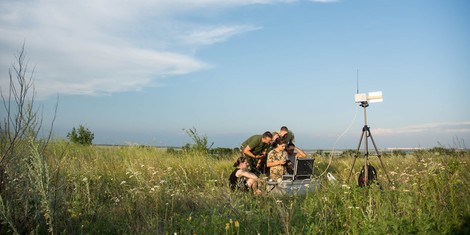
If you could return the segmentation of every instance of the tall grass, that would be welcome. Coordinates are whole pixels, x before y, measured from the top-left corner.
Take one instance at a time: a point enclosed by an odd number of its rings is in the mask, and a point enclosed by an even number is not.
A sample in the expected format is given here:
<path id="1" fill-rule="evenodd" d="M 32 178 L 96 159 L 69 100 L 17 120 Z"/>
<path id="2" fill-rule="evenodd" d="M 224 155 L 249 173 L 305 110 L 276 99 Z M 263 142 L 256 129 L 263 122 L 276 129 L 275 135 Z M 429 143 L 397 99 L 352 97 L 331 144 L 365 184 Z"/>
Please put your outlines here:
<path id="1" fill-rule="evenodd" d="M 353 158 L 334 158 L 329 170 L 337 178 L 338 182 L 329 182 L 320 177 L 322 185 L 315 193 L 297 197 L 293 196 L 279 197 L 269 194 L 255 196 L 249 193 L 231 192 L 226 183 L 236 155 L 223 159 L 216 159 L 205 153 L 187 152 L 168 153 L 162 149 L 135 146 L 119 147 L 80 146 L 57 141 L 50 144 L 43 156 L 33 158 L 27 171 L 31 173 L 28 181 L 37 198 L 35 210 L 21 210 L 11 201 L 0 200 L 0 218 L 5 226 L 0 227 L 0 233 L 146 234 L 327 234 L 347 233 L 351 234 L 468 233 L 470 212 L 469 185 L 470 176 L 469 167 L 470 153 L 464 152 L 437 155 L 432 151 L 422 151 L 407 155 L 382 157 L 393 184 L 389 184 L 376 159 L 371 155 L 371 160 L 378 172 L 378 183 L 366 188 L 358 188 L 354 180 L 345 183 Z M 330 159 L 318 156 L 316 160 L 316 172 L 322 172 Z M 36 218 L 25 225 L 20 225 L 18 213 L 25 213 Z M 361 159 L 357 159 L 354 171 L 356 178 L 360 167 Z"/>

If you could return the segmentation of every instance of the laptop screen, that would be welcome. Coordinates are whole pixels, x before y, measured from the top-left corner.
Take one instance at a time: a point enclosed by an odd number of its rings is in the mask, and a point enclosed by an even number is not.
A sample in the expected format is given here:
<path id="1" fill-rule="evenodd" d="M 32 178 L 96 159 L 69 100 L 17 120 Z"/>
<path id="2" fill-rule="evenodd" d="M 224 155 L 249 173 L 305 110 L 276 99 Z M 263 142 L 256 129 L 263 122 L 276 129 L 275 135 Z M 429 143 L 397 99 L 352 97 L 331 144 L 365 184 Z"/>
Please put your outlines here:
<path id="1" fill-rule="evenodd" d="M 314 159 L 309 158 L 307 159 L 297 159 L 296 163 L 297 163 L 295 175 L 299 176 L 300 175 L 305 176 L 309 176 L 313 174 L 313 171 Z"/>

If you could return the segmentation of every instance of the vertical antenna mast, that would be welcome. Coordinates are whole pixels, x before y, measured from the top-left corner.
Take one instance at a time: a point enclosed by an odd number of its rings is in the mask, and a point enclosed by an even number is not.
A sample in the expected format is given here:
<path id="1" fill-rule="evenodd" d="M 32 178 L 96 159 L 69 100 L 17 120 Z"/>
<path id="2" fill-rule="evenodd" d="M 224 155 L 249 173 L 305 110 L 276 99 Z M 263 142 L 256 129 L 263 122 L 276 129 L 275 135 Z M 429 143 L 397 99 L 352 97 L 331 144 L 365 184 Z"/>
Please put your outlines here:
<path id="1" fill-rule="evenodd" d="M 358 73 L 358 68 L 357 70 L 357 94 L 359 94 L 359 86 Z"/>

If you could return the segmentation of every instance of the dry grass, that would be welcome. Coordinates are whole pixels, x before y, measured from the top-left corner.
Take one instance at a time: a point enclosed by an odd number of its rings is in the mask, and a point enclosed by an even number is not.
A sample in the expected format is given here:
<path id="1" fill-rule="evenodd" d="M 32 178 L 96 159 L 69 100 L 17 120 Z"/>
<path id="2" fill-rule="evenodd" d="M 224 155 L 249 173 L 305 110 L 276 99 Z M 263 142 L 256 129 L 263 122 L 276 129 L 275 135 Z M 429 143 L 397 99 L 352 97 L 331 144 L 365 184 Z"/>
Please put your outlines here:
<path id="1" fill-rule="evenodd" d="M 388 183 L 376 159 L 372 156 L 371 161 L 378 171 L 380 184 L 365 188 L 359 188 L 354 184 L 363 159 L 358 159 L 351 182 L 345 183 L 353 158 L 334 158 L 330 170 L 339 181 L 333 184 L 322 179 L 322 185 L 316 193 L 301 197 L 290 197 L 276 198 L 269 194 L 259 197 L 248 194 L 230 192 L 226 182 L 236 155 L 219 161 L 205 154 L 188 153 L 170 154 L 160 149 L 134 146 L 124 147 L 84 147 L 55 141 L 44 155 L 35 157 L 47 160 L 47 171 L 39 172 L 43 192 L 34 192 L 17 196 L 36 195 L 36 199 L 20 198 L 15 200 L 28 200 L 36 205 L 27 211 L 26 216 L 33 216 L 28 225 L 20 229 L 21 215 L 15 214 L 25 210 L 16 210 L 21 204 L 11 203 L 12 197 L 3 197 L 0 218 L 5 225 L 0 232 L 64 233 L 147 234 L 305 234 L 320 233 L 325 234 L 346 233 L 350 234 L 423 233 L 468 233 L 470 212 L 469 185 L 470 180 L 469 165 L 470 156 L 469 152 L 438 155 L 431 151 L 417 152 L 411 155 L 382 158 L 394 184 Z M 315 172 L 322 172 L 329 159 L 317 156 Z M 39 181 L 30 181 L 24 177 L 25 182 L 37 185 Z"/>

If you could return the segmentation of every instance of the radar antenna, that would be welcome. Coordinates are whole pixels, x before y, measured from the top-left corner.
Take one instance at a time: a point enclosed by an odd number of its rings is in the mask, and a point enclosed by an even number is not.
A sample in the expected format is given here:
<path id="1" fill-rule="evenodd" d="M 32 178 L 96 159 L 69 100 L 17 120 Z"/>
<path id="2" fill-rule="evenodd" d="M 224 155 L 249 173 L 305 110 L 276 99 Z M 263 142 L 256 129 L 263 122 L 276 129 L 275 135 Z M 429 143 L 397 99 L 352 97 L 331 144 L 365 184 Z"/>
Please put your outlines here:
<path id="1" fill-rule="evenodd" d="M 368 175 L 369 171 L 368 169 L 369 165 L 369 144 L 368 139 L 370 138 L 376 153 L 380 161 L 380 164 L 383 169 L 390 184 L 392 183 L 385 168 L 382 160 L 381 155 L 377 147 L 369 127 L 367 124 L 366 108 L 370 105 L 368 103 L 381 102 L 383 101 L 382 91 L 374 92 L 370 92 L 367 94 L 363 93 L 359 94 L 359 88 L 357 88 L 357 94 L 355 94 L 355 102 L 359 104 L 364 110 L 364 124 L 358 146 L 355 153 L 353 163 L 348 176 L 347 182 L 349 182 L 355 163 L 360 152 L 361 145 L 364 141 L 364 155 L 365 159 L 364 166 L 364 186 L 368 185 L 370 184 Z"/>

